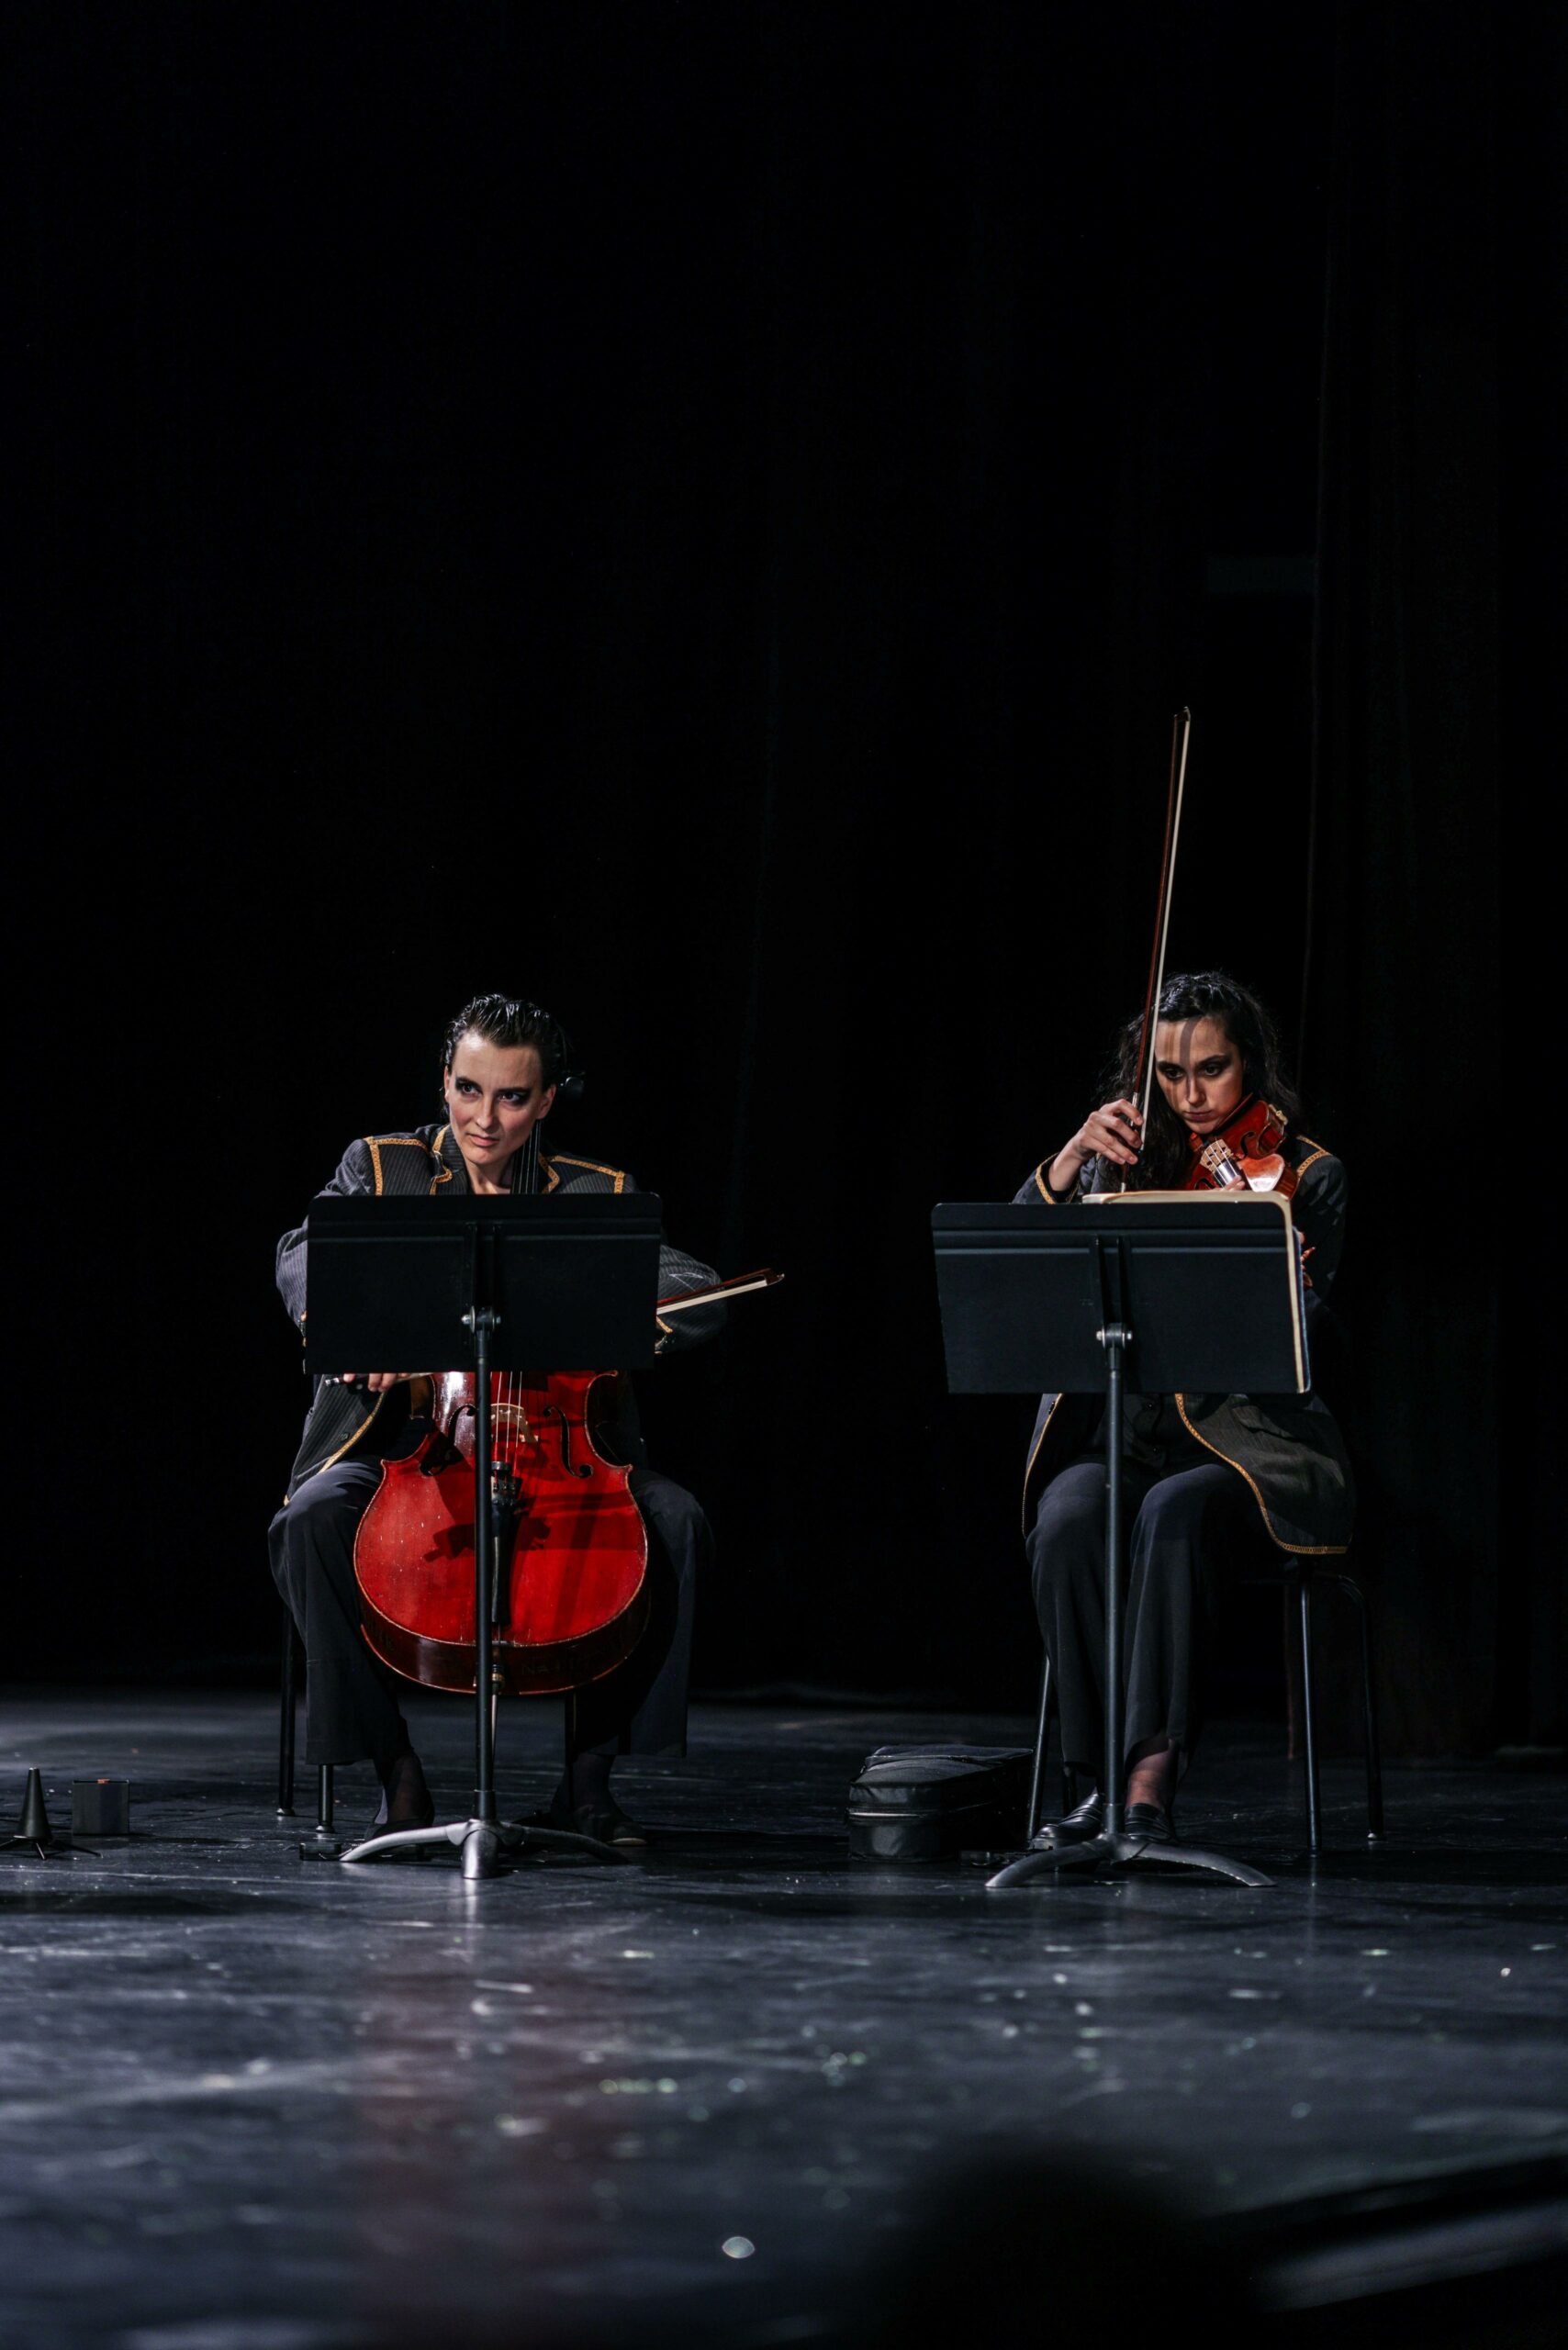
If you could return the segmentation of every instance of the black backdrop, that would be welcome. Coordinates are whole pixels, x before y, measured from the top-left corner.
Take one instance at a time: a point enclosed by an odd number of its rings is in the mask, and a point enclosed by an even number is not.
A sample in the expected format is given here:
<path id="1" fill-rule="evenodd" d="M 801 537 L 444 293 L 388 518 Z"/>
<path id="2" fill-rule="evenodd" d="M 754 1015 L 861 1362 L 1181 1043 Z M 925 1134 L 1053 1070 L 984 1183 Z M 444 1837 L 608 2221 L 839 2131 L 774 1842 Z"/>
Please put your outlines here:
<path id="1" fill-rule="evenodd" d="M 1513 1292 L 1482 1213 L 1528 1069 L 1494 977 L 1506 901 L 1513 1006 L 1539 981 L 1523 824 L 1500 819 L 1499 780 L 1536 755 L 1554 391 L 1551 11 L 990 6 L 196 6 L 14 7 L 21 239 L 21 677 L 44 722 L 15 812 L 28 950 L 13 1144 L 23 1281 L 38 1292 L 21 1388 L 32 1529 L 18 1540 L 14 1671 L 213 1673 L 271 1656 L 275 1616 L 260 1546 L 303 1408 L 296 1345 L 270 1292 L 270 1247 L 355 1134 L 434 1114 L 436 1039 L 454 1004 L 492 984 L 534 991 L 572 1026 L 592 1088 L 558 1140 L 631 1166 L 692 1250 L 790 1274 L 711 1350 L 646 1382 L 658 1457 L 709 1502 L 723 1550 L 700 1631 L 703 1681 L 1022 1698 L 1033 1670 L 1014 1526 L 1025 1411 L 944 1398 L 926 1230 L 933 1199 L 1005 1196 L 1083 1114 L 1108 1033 L 1141 984 L 1171 708 L 1193 705 L 1193 805 L 1173 951 L 1253 977 L 1300 1034 L 1316 1126 L 1350 1158 L 1371 1570 L 1385 1590 L 1397 1740 L 1409 1751 L 1561 1735 L 1561 1634 L 1541 1379 L 1500 1422 Z"/>

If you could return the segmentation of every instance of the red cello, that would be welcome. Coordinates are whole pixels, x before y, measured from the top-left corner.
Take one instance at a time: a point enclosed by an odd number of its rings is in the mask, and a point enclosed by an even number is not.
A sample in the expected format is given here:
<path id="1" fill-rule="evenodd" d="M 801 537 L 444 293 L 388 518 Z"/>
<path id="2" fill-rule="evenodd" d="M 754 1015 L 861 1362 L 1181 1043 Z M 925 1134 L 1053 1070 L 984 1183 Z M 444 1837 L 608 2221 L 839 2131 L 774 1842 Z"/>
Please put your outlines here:
<path id="1" fill-rule="evenodd" d="M 621 1373 L 492 1373 L 492 1502 L 498 1527 L 491 1682 L 494 1694 L 546 1694 L 575 1689 L 614 1670 L 632 1653 L 648 1616 L 646 1528 L 629 1489 L 631 1470 L 606 1458 L 595 1440 Z M 414 1454 L 383 1463 L 382 1482 L 358 1528 L 353 1554 L 364 1635 L 372 1650 L 400 1675 L 426 1685 L 472 1695 L 476 1686 L 475 1564 L 476 1375 L 454 1372 L 434 1375 L 431 1433 Z M 660 1317 L 773 1286 L 784 1276 L 768 1270 L 658 1301 Z"/>

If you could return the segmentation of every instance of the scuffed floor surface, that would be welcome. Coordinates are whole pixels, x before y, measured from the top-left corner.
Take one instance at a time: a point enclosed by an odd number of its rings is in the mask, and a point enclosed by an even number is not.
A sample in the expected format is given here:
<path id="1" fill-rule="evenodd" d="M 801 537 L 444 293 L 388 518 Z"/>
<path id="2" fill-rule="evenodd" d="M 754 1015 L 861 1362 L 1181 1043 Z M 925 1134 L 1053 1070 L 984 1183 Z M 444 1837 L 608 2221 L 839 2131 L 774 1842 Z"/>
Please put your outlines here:
<path id="1" fill-rule="evenodd" d="M 890 2260 L 935 2180 L 990 2148 L 1020 2143 L 1204 2216 L 1285 2206 L 1327 2192 L 1561 2154 L 1568 2144 L 1562 1782 L 1484 1769 L 1391 1772 L 1387 1842 L 1369 1852 L 1351 1766 L 1325 1774 L 1333 1852 L 1307 1868 L 1296 1793 L 1272 1733 L 1219 1738 L 1195 1772 L 1182 1827 L 1277 1874 L 1272 1891 L 1144 1876 L 994 1896 L 965 1863 L 890 1870 L 849 1863 L 841 1831 L 846 1784 L 872 1746 L 934 1735 L 1025 1741 L 1024 1724 L 711 1707 L 696 1716 L 690 1761 L 625 1773 L 622 1799 L 665 1834 L 638 1869 L 554 1863 L 465 1888 L 450 1861 L 346 1872 L 297 1859 L 310 1789 L 293 1829 L 274 1818 L 274 1712 L 263 1696 L 53 1695 L 14 1696 L 0 1732 L 6 1826 L 15 1823 L 27 1763 L 41 1765 L 55 1822 L 68 1823 L 70 1779 L 112 1771 L 134 1781 L 132 1840 L 93 1859 L 3 1859 L 0 2340 L 11 2350 L 102 2341 L 134 2350 L 280 2350 L 390 2343 L 818 2339 L 855 2280 Z M 531 1810 L 551 1786 L 557 1715 L 543 1706 L 503 1716 L 502 1807 Z M 469 1810 L 469 1721 L 461 1705 L 427 1702 L 413 1721 L 444 1816 Z M 341 1774 L 341 1820 L 365 1822 L 375 1792 L 363 1770 Z"/>

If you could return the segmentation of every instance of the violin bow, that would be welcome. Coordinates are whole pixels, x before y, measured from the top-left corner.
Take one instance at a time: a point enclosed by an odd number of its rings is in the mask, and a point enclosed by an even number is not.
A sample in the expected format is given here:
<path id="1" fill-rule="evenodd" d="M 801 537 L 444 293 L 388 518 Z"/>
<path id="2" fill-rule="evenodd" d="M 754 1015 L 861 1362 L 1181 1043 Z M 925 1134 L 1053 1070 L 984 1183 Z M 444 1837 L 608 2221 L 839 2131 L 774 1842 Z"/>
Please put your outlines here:
<path id="1" fill-rule="evenodd" d="M 1146 1126 L 1154 1078 L 1153 1037 L 1156 1013 L 1164 979 L 1191 726 L 1191 710 L 1185 707 L 1174 713 L 1166 818 L 1155 926 L 1141 1027 L 1134 1091 L 1141 1119 Z M 1126 1189 L 1125 1169 L 1117 1189 Z"/>

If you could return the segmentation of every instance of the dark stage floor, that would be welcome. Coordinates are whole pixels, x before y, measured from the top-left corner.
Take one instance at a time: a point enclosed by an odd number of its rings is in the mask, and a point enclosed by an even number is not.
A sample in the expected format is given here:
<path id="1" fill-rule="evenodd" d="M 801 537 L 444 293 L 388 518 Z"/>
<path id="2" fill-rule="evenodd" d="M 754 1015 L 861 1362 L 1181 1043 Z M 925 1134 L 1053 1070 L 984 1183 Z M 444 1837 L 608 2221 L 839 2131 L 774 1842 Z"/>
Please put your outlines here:
<path id="1" fill-rule="evenodd" d="M 1000 2149 L 1188 2212 L 1277 2311 L 1331 2311 L 1394 2276 L 1462 2278 L 1562 2244 L 1559 2164 L 1568 2144 L 1563 1785 L 1486 1769 L 1392 1772 L 1388 1842 L 1368 1852 L 1351 1766 L 1327 1773 L 1334 1852 L 1310 1872 L 1276 1733 L 1217 1736 L 1194 1774 L 1183 1826 L 1278 1873 L 1273 1891 L 1143 1877 L 996 1896 L 963 1863 L 892 1870 L 849 1864 L 840 1822 L 851 1768 L 877 1743 L 934 1734 L 1024 1740 L 1023 1724 L 710 1707 L 696 1717 L 691 1761 L 626 1776 L 631 1807 L 670 1831 L 639 1870 L 557 1864 L 466 1889 L 446 1862 L 353 1873 L 300 1863 L 273 1809 L 273 1709 L 263 1696 L 27 1695 L 10 1700 L 3 1733 L 6 1808 L 14 1818 L 25 1763 L 40 1763 L 61 1823 L 72 1776 L 122 1772 L 135 1782 L 132 1841 L 96 1860 L 5 1861 L 2 2340 L 9 2350 L 101 2340 L 140 2350 L 283 2350 L 380 2342 L 813 2341 L 857 2332 L 842 2314 L 930 2262 L 955 2172 Z M 552 1782 L 553 1707 L 503 1715 L 503 1799 L 530 1809 Z M 468 1719 L 460 1705 L 423 1704 L 415 1727 L 440 1796 L 467 1809 Z M 343 1817 L 369 1816 L 368 1774 L 343 1774 Z M 979 2324 L 992 2288 L 972 2277 Z"/>

